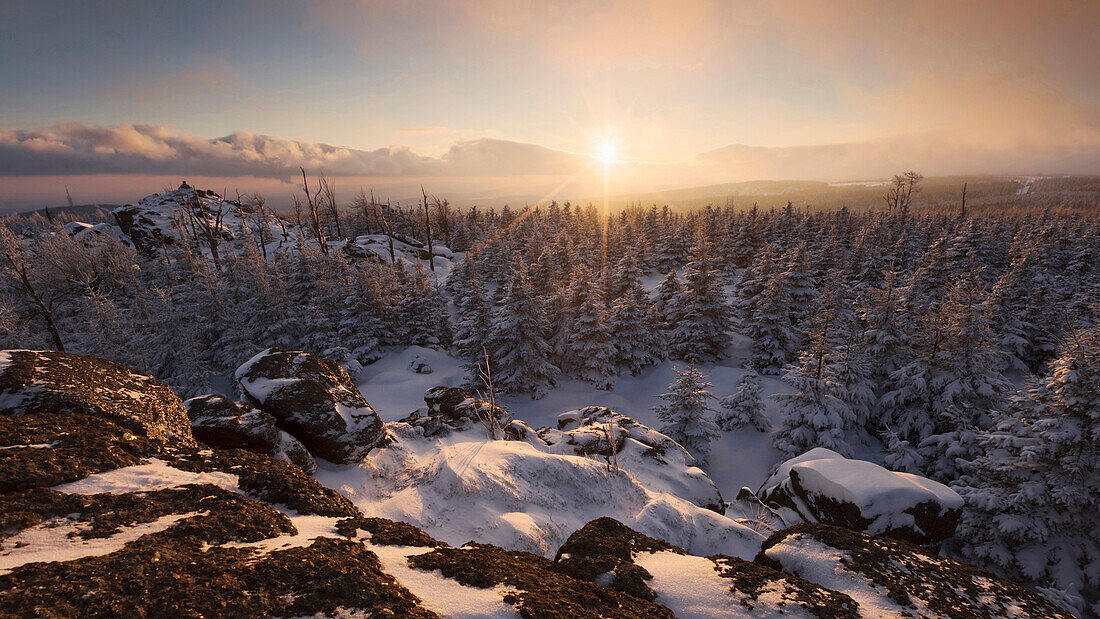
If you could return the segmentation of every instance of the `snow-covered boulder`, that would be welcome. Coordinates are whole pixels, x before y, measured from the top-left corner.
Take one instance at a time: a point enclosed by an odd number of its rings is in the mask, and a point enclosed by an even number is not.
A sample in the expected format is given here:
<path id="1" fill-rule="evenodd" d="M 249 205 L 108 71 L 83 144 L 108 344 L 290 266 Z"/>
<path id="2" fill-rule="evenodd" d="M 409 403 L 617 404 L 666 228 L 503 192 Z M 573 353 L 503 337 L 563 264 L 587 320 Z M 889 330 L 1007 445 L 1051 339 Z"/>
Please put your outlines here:
<path id="1" fill-rule="evenodd" d="M 536 434 L 548 445 L 550 453 L 600 457 L 604 461 L 617 460 L 620 467 L 632 471 L 644 471 L 651 489 L 667 492 L 719 513 L 724 513 L 725 503 L 715 484 L 683 447 L 665 435 L 629 417 L 600 406 L 591 406 L 559 414 L 556 428 L 540 428 Z"/>
<path id="2" fill-rule="evenodd" d="M 440 385 L 427 390 L 424 395 L 424 399 L 430 413 L 443 415 L 449 418 L 456 419 L 465 415 L 457 410 L 459 405 L 472 396 L 467 392 L 460 388 Z"/>
<path id="3" fill-rule="evenodd" d="M 315 456 L 332 462 L 347 463 L 357 462 L 385 439 L 385 429 L 381 420 L 362 396 L 346 371 L 338 364 L 305 352 L 278 348 L 270 348 L 258 354 L 237 369 L 236 380 L 246 398 L 255 406 L 274 417 L 278 425 L 299 440 Z"/>
<path id="4" fill-rule="evenodd" d="M 762 486 L 758 494 L 763 502 L 775 508 L 788 524 L 802 521 L 824 523 L 874 534 L 880 534 L 920 544 L 938 543 L 954 534 L 964 501 L 958 494 L 943 484 L 912 474 L 890 471 L 871 462 L 846 458 L 828 449 L 816 448 L 782 464 Z"/>
<path id="5" fill-rule="evenodd" d="M 92 224 L 76 221 L 71 221 L 63 225 L 64 231 L 75 240 L 81 241 L 86 246 L 92 246 L 106 238 L 116 238 L 123 244 L 132 248 L 133 244 L 123 232 L 120 227 L 105 223 Z"/>
<path id="6" fill-rule="evenodd" d="M 415 411 L 399 421 L 417 429 L 424 438 L 445 435 L 457 430 L 466 430 L 478 424 L 485 424 L 493 415 L 498 426 L 502 428 L 509 423 L 510 415 L 500 407 L 494 407 L 488 402 L 477 398 L 460 388 L 441 386 L 437 386 L 426 390 L 424 397 L 426 407 Z"/>
<path id="7" fill-rule="evenodd" d="M 194 445 L 188 417 L 180 400 L 170 389 L 149 375 L 120 364 L 94 357 L 51 351 L 0 350 L 0 415 L 46 414 L 67 415 L 82 415 L 106 419 L 140 436 L 167 444 Z"/>
<path id="8" fill-rule="evenodd" d="M 196 440 L 208 446 L 220 449 L 242 449 L 270 456 L 293 463 L 301 468 L 309 475 L 316 471 L 316 463 L 306 448 L 290 434 L 278 428 L 274 417 L 250 406 L 237 403 L 220 395 L 204 395 L 184 401 L 191 423 L 192 432 Z"/>
<path id="9" fill-rule="evenodd" d="M 843 528 L 817 524 L 803 524 L 775 533 L 763 545 L 756 563 L 800 577 L 822 587 L 848 596 L 858 604 L 859 617 L 1001 617 L 1068 618 L 1072 615 L 1026 587 L 1003 579 L 982 568 L 943 557 L 903 541 L 866 535 Z"/>

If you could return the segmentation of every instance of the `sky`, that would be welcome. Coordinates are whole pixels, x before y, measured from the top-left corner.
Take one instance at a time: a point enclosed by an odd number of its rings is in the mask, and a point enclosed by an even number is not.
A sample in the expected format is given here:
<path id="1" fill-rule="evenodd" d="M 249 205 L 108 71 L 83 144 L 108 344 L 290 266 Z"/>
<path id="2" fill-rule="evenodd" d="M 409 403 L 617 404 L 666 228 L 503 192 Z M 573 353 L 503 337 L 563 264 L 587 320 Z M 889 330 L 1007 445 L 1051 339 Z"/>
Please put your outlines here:
<path id="1" fill-rule="evenodd" d="M 624 193 L 757 179 L 863 180 L 916 168 L 927 175 L 990 173 L 1100 173 L 1100 3 L 1093 1 L 736 2 L 666 1 L 254 2 L 68 2 L 0 0 L 0 210 L 63 202 L 67 186 L 77 202 L 131 201 L 187 178 L 220 189 L 263 192 L 276 201 L 293 191 L 298 166 L 333 176 L 340 189 L 374 188 L 400 199 L 425 186 L 463 202 L 583 197 L 604 191 Z"/>

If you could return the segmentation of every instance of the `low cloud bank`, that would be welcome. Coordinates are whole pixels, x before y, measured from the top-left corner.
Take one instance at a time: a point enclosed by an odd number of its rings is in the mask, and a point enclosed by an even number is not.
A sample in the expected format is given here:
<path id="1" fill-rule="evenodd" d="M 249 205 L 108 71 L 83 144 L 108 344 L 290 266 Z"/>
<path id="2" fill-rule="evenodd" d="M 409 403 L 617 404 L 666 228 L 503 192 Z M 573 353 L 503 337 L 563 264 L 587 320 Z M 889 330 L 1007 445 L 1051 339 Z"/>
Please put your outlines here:
<path id="1" fill-rule="evenodd" d="M 591 160 L 587 156 L 550 149 L 537 145 L 485 138 L 457 143 L 441 158 L 420 155 L 403 146 L 365 150 L 238 131 L 223 137 L 205 138 L 176 133 L 163 126 L 138 124 L 103 127 L 72 121 L 47 128 L 28 130 L 0 129 L 0 176 L 103 174 L 190 175 L 233 177 L 287 178 L 302 167 L 338 176 L 383 177 L 411 177 L 544 174 L 569 173 Z"/>

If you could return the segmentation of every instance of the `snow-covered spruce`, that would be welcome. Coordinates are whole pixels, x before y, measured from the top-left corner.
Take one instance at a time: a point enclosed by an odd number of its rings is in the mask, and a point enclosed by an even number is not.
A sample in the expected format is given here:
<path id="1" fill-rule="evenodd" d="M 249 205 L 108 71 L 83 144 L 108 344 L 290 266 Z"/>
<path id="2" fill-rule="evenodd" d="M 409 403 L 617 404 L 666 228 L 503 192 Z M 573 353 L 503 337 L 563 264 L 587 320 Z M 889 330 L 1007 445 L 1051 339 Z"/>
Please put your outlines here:
<path id="1" fill-rule="evenodd" d="M 759 375 L 750 370 L 742 378 L 735 393 L 721 400 L 721 407 L 717 415 L 717 422 L 721 429 L 726 431 L 746 425 L 750 425 L 760 432 L 766 432 L 771 429 L 771 425 L 765 414 L 765 406 L 761 393 Z"/>
<path id="2" fill-rule="evenodd" d="M 550 348 L 543 335 L 544 325 L 544 314 L 542 305 L 533 292 L 525 266 L 518 258 L 513 277 L 508 286 L 505 298 L 495 314 L 489 349 L 493 378 L 496 387 L 510 393 L 529 392 L 535 397 L 543 396 L 555 384 L 560 371 L 550 360 Z"/>
<path id="3" fill-rule="evenodd" d="M 1054 599 L 1087 614 L 1100 612 L 1094 601 L 1100 584 L 1100 537 L 1095 516 L 1100 510 L 1100 396 L 1100 328 L 1094 326 L 1073 331 L 1060 346 L 1048 377 L 1033 380 L 1026 392 L 1011 403 L 1001 415 L 996 427 L 979 436 L 980 454 L 965 465 L 964 474 L 953 486 L 966 500 L 957 546 L 968 559 L 990 564 L 1012 578 L 1039 586 Z"/>
<path id="4" fill-rule="evenodd" d="M 716 413 L 707 402 L 715 398 L 707 389 L 713 386 L 705 380 L 705 376 L 693 365 L 683 369 L 674 369 L 677 378 L 669 387 L 670 391 L 657 396 L 666 402 L 653 408 L 659 419 L 667 423 L 660 430 L 675 440 L 686 449 L 700 462 L 705 464 L 709 455 L 711 441 L 720 435 L 720 429 L 714 419 Z"/>

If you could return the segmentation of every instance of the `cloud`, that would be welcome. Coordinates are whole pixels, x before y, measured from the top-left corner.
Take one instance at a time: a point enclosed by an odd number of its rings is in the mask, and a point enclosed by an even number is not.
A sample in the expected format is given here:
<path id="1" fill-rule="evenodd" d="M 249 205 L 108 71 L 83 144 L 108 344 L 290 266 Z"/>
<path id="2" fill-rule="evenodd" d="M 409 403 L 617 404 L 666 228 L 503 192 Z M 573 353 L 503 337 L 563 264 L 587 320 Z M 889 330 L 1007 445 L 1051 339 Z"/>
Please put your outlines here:
<path id="1" fill-rule="evenodd" d="M 164 126 L 139 124 L 102 127 L 79 122 L 70 122 L 47 128 L 31 130 L 0 129 L 0 175 L 11 176 L 84 174 L 143 174 L 200 175 L 224 177 L 248 176 L 270 178 L 285 178 L 296 175 L 299 167 L 336 176 L 377 177 L 500 176 L 530 174 L 570 174 L 590 161 L 590 157 L 529 144 L 486 138 L 457 142 L 441 158 L 423 156 L 402 145 L 366 150 L 289 139 L 241 131 L 211 139 L 176 133 Z"/>
<path id="2" fill-rule="evenodd" d="M 366 150 L 240 131 L 212 139 L 183 134 L 163 126 L 138 124 L 104 127 L 78 122 L 71 122 L 36 130 L 0 129 L 0 209 L 32 204 L 38 199 L 55 202 L 69 184 L 87 200 L 127 200 L 162 188 L 167 179 L 206 178 L 209 186 L 268 192 L 277 197 L 296 182 L 300 167 L 340 178 L 340 187 L 371 186 L 398 200 L 418 195 L 420 182 L 462 204 L 506 200 L 518 203 L 548 198 L 573 199 L 602 195 L 602 168 L 587 154 L 552 149 L 536 144 L 484 137 L 458 140 L 437 157 L 418 154 L 405 145 Z M 615 165 L 608 179 L 611 194 L 634 193 L 748 180 L 853 180 L 882 178 L 911 168 L 927 175 L 1071 173 L 1094 174 L 1100 171 L 1100 140 L 1084 135 L 1077 142 L 1049 141 L 1041 134 L 997 142 L 957 131 L 939 131 L 849 142 L 783 147 L 729 145 L 674 162 L 625 162 Z"/>

